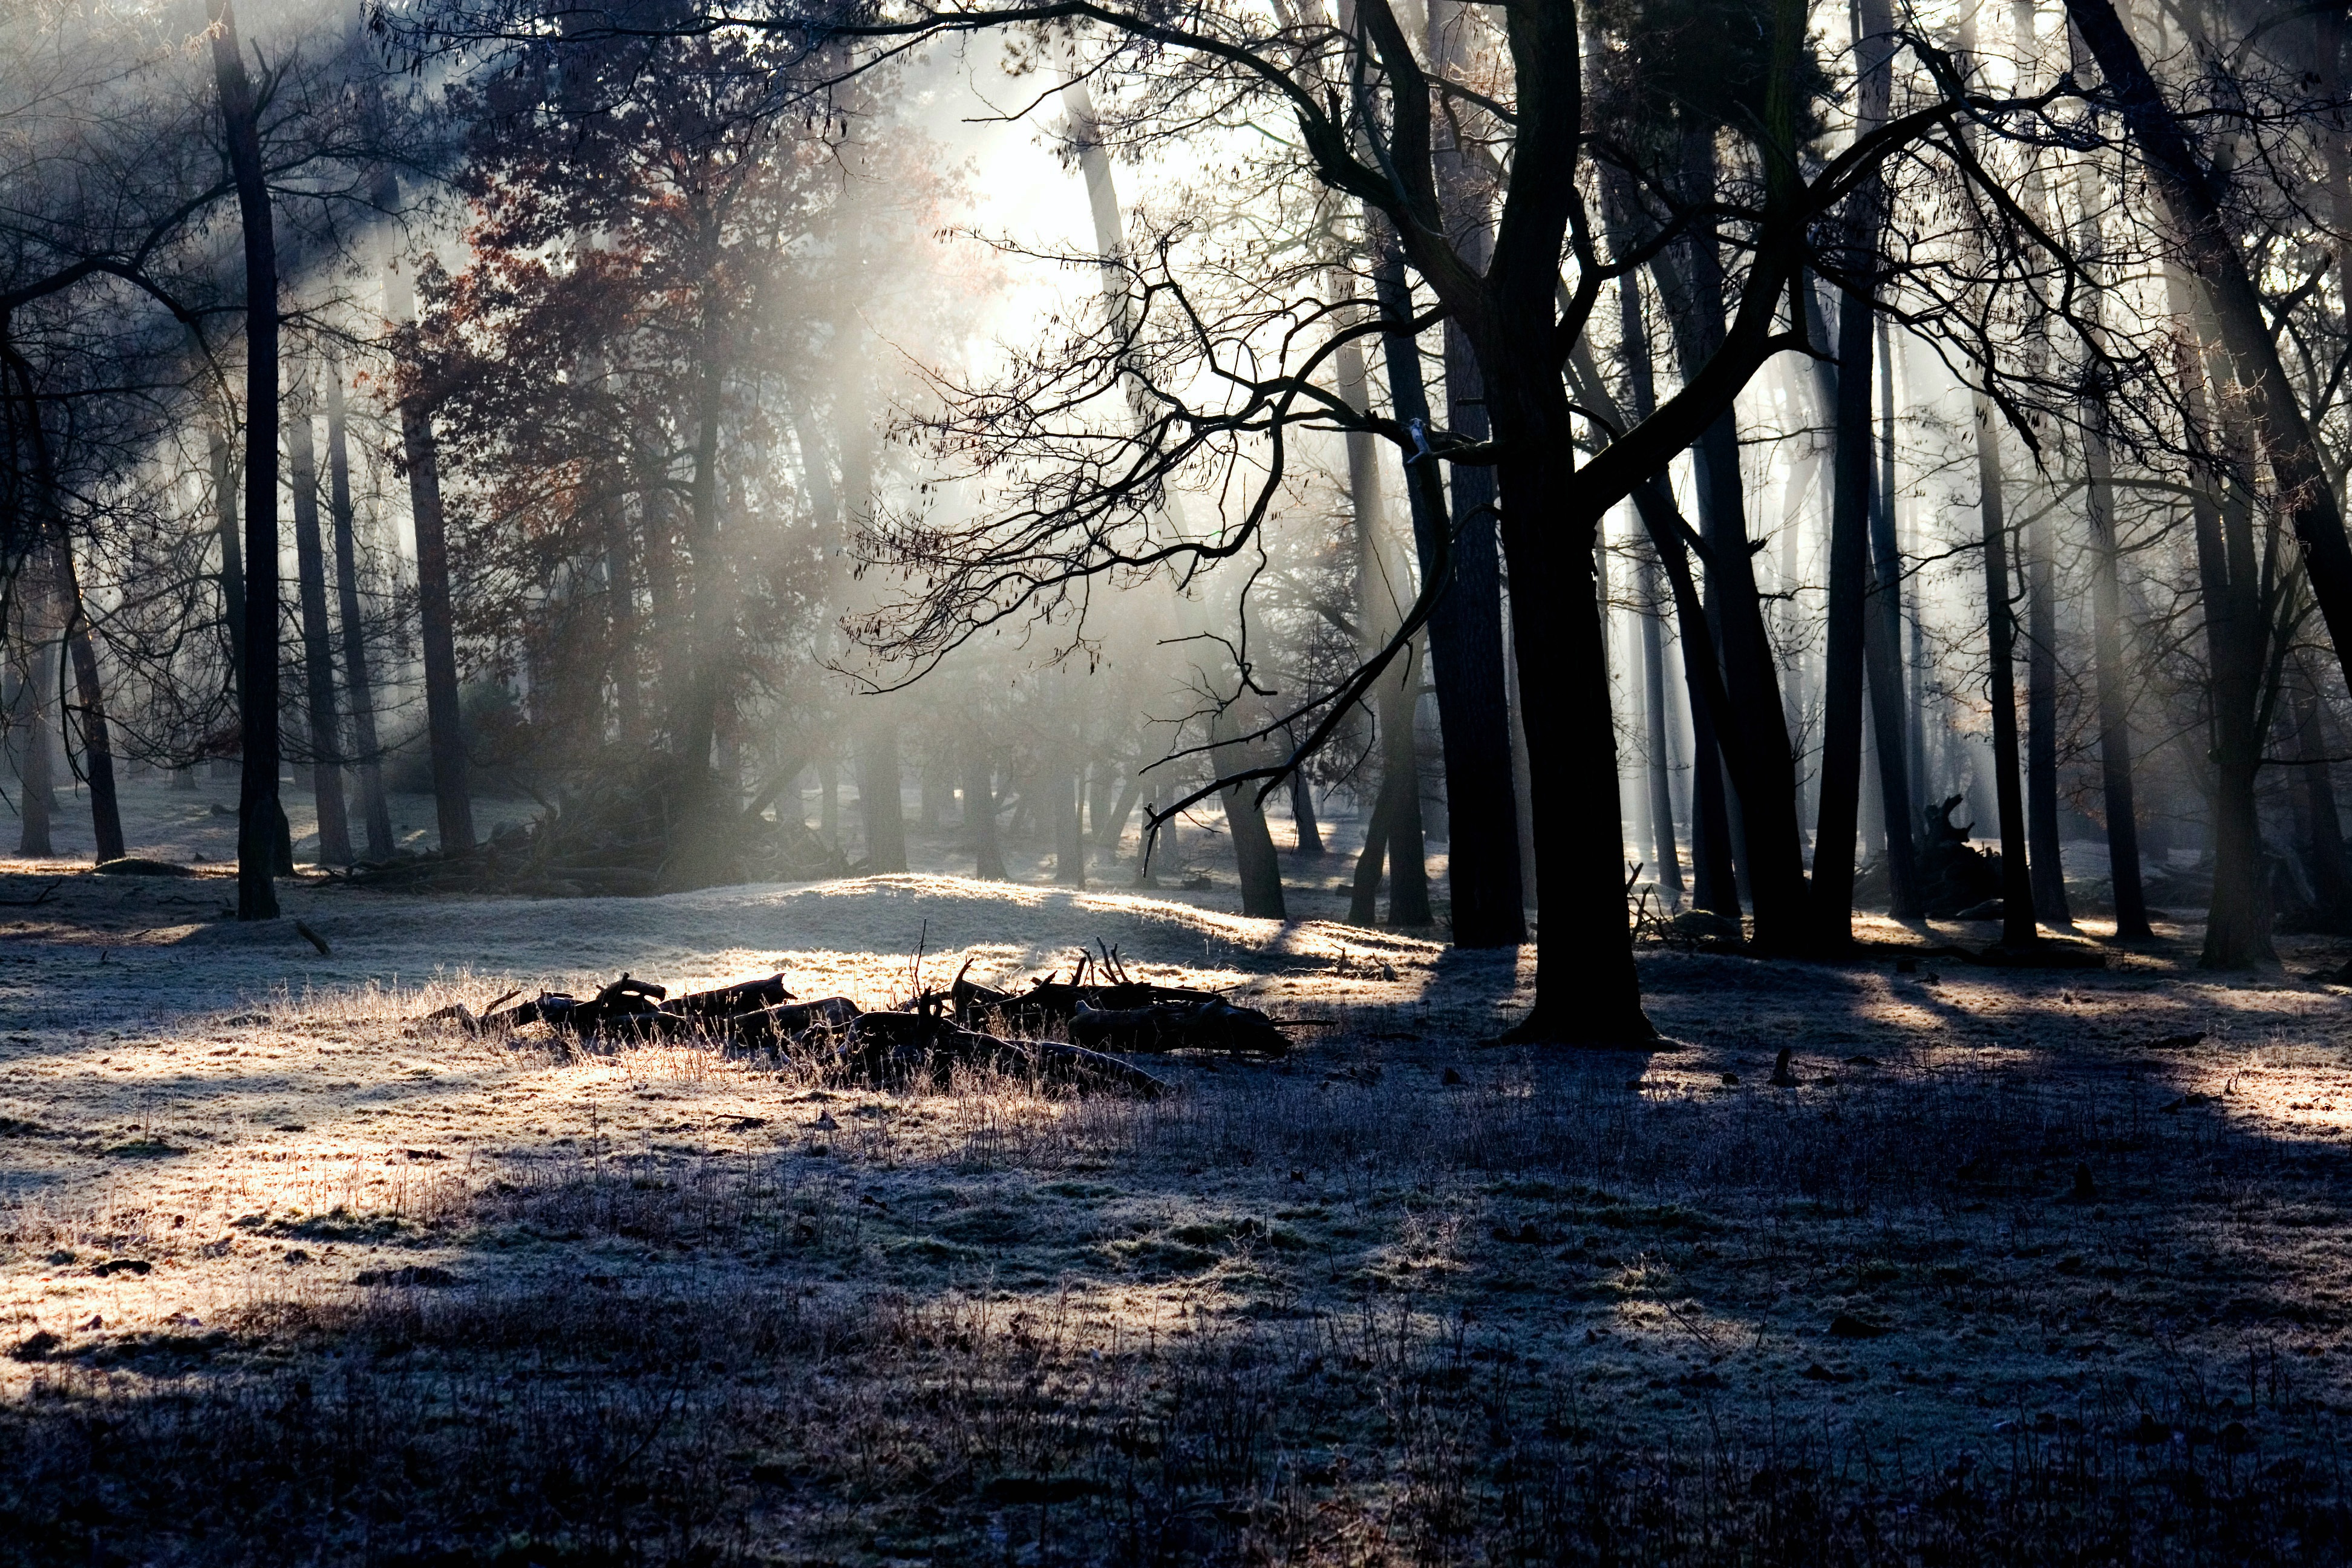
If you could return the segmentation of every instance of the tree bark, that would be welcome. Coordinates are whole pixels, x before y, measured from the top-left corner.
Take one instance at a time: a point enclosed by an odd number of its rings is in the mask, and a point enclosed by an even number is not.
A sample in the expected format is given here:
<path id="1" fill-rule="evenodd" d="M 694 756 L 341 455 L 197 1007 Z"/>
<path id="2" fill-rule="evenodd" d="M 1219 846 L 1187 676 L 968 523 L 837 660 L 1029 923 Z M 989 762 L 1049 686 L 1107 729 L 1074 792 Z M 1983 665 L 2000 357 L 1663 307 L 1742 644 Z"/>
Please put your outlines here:
<path id="1" fill-rule="evenodd" d="M 2344 832 L 2333 784 L 2321 693 L 2310 661 L 2298 658 L 2293 702 L 2300 779 L 2308 829 L 2307 858 L 2320 922 L 2331 930 L 2341 930 L 2352 917 L 2352 872 L 2347 872 Z"/>
<path id="2" fill-rule="evenodd" d="M 1280 920 L 1287 919 L 1278 857 L 1257 799 L 1256 782 L 1245 781 L 1223 791 L 1229 831 L 1233 839 L 1245 916 Z M 1213 724 L 1213 738 L 1223 747 L 1230 742 L 1234 732 L 1231 717 L 1222 711 Z"/>
<path id="3" fill-rule="evenodd" d="M 468 785 L 455 645 L 446 532 L 429 391 L 416 387 L 400 400 L 399 414 L 415 540 L 420 648 L 425 677 L 428 741 L 440 848 L 445 855 L 470 850 L 476 843 Z M 396 325 L 410 325 L 414 311 L 406 278 L 395 268 L 386 269 L 387 314 Z"/>
<path id="4" fill-rule="evenodd" d="M 2168 268 L 2170 300 L 2186 334 L 2176 338 L 2176 363 L 2186 416 L 2221 453 L 2217 466 L 2198 465 L 2192 481 L 2191 512 L 2207 634 L 2213 797 L 2214 876 L 2200 968 L 2235 971 L 2275 961 L 2256 787 L 2265 728 L 2260 713 L 2268 626 L 2253 532 L 2254 500 L 2246 489 L 2254 454 L 2252 435 L 2209 395 L 2208 366 L 2226 374 L 2227 350 L 2213 329 L 2212 312 L 2197 308 L 2175 268 Z"/>
<path id="5" fill-rule="evenodd" d="M 2144 889 L 2136 812 L 2128 686 L 2131 677 L 2125 665 L 2119 549 L 2115 520 L 2112 459 L 2106 437 L 2105 390 L 2095 374 L 2083 409 L 2083 449 L 2086 483 L 2085 506 L 2093 592 L 2095 679 L 2099 724 L 2103 792 L 2116 940 L 2137 941 L 2151 938 Z M 2096 174 L 2087 166 L 2078 178 L 2083 218 L 2078 226 L 2077 252 L 2082 266 L 2095 273 L 2104 258 Z M 2095 293 L 2090 305 L 2095 324 L 2098 320 L 2099 298 Z M 2095 355 L 2102 346 L 2095 341 L 2090 345 Z"/>
<path id="6" fill-rule="evenodd" d="M 244 562 L 247 610 L 241 636 L 245 679 L 241 716 L 242 757 L 239 815 L 238 918 L 242 921 L 274 919 L 279 911 L 272 878 L 281 810 L 278 795 L 278 731 L 277 457 L 279 393 L 278 276 L 273 216 L 262 163 L 257 99 L 241 55 L 232 0 L 210 0 L 215 85 L 240 211 L 246 277 L 247 374 Z"/>
<path id="7" fill-rule="evenodd" d="M 229 691 L 242 713 L 244 687 L 243 631 L 246 617 L 245 584 L 238 529 L 238 513 L 226 413 L 221 423 L 207 429 L 208 454 L 215 489 L 215 525 L 221 559 L 218 581 L 222 595 L 224 639 L 227 651 Z"/>
<path id="8" fill-rule="evenodd" d="M 1384 793 L 1391 777 L 1397 782 L 1386 831 L 1390 892 L 1389 921 L 1391 925 L 1423 927 L 1433 922 L 1424 851 L 1423 826 L 1414 719 L 1419 665 L 1410 646 L 1378 689 Z"/>
<path id="9" fill-rule="evenodd" d="M 1685 890 L 1676 837 L 1671 776 L 1668 697 L 1665 682 L 1657 562 L 1654 548 L 1643 544 L 1636 549 L 1637 592 L 1641 606 L 1640 626 L 1645 709 L 1646 772 L 1652 826 L 1653 873 L 1670 910 L 1680 909 Z"/>
<path id="10" fill-rule="evenodd" d="M 1879 323 L 1878 363 L 1880 464 L 1871 525 L 1872 583 L 1865 612 L 1865 658 L 1873 733 L 1878 766 L 1891 912 L 1897 919 L 1915 919 L 1922 913 L 1913 827 L 1919 812 L 1910 759 L 1902 640 L 1903 568 L 1895 523 L 1895 409 L 1892 372 L 1892 341 L 1883 318 Z"/>
<path id="11" fill-rule="evenodd" d="M 1412 660 L 1408 655 L 1382 674 L 1374 692 L 1384 795 L 1392 774 L 1402 780 L 1397 800 L 1410 799 L 1410 808 L 1397 805 L 1387 838 L 1392 919 L 1421 926 L 1431 921 L 1419 807 L 1418 754 L 1412 742 Z M 1387 643 L 1401 622 L 1403 606 L 1416 595 L 1410 569 L 1390 537 L 1381 488 L 1374 437 L 1358 429 L 1345 436 L 1350 500 L 1356 524 L 1359 652 L 1367 658 Z M 1370 412 L 1370 390 L 1360 348 L 1350 341 L 1334 353 L 1334 374 L 1339 396 L 1360 415 Z M 1334 268 L 1335 294 L 1343 300 L 1353 285 L 1350 275 Z M 1242 853 L 1243 834 L 1235 831 L 1235 852 Z"/>
<path id="12" fill-rule="evenodd" d="M 1644 480 L 1633 498 L 1652 542 L 1654 558 L 1664 565 L 1675 587 L 1675 599 L 1693 738 L 1691 772 L 1692 907 L 1739 919 L 1741 908 L 1715 706 L 1707 697 L 1708 669 L 1692 661 L 1702 658 L 1713 664 L 1712 650 L 1717 645 L 1698 599 L 1680 590 L 1688 574 L 1682 519 L 1660 474 Z M 1638 273 L 1628 269 L 1618 277 L 1620 335 L 1633 422 L 1647 421 L 1656 411 L 1655 386 Z M 1612 249 L 1624 248 L 1631 196 L 1604 171 L 1604 212 Z M 1589 393 L 1601 395 L 1597 374 Z"/>
<path id="13" fill-rule="evenodd" d="M 2003 946 L 2027 947 L 2038 940 L 2021 788 L 2020 756 L 2012 659 L 2014 634 L 1998 426 L 1991 400 L 1980 394 L 1974 398 L 1977 462 L 1979 483 L 1990 658 L 1990 682 L 1999 826 L 2002 853 Z"/>
<path id="14" fill-rule="evenodd" d="M 351 490 L 344 391 L 340 363 L 331 355 L 327 363 L 330 500 L 334 531 L 337 583 L 345 683 L 369 859 L 381 862 L 392 856 L 395 844 L 383 783 L 373 692 L 359 593 L 355 520 Z"/>
<path id="15" fill-rule="evenodd" d="M 1711 553 L 1706 574 L 1710 616 L 1715 624 L 1732 723 L 1750 761 L 1738 773 L 1734 848 L 1745 847 L 1757 944 L 1768 950 L 1795 950 L 1805 946 L 1808 896 L 1798 820 L 1795 765 L 1748 537 L 1736 416 L 1728 399 L 1702 429 L 1696 443 L 1701 531 Z M 1727 298 L 1720 254 L 1711 228 L 1695 230 L 1686 247 L 1688 306 L 1676 336 L 1687 386 L 1724 352 Z M 1713 128 L 1687 137 L 1686 194 L 1696 201 L 1713 200 L 1717 182 Z"/>
<path id="16" fill-rule="evenodd" d="M 124 857 L 125 840 L 118 803 L 109 723 L 96 656 L 69 542 L 60 538 L 51 548 L 56 595 L 64 611 L 66 646 L 75 678 L 83 747 L 83 769 L 90 792 L 97 864 Z"/>
<path id="17" fill-rule="evenodd" d="M 2181 259 L 2196 276 L 2212 312 L 2220 342 L 2247 398 L 2253 434 L 2273 472 L 2279 503 L 2302 546 L 2305 570 L 2341 665 L 2352 669 L 2352 546 L 2326 465 L 2282 362 L 2264 308 L 2225 216 L 2221 181 L 2197 155 L 2179 118 L 2168 105 L 2110 0 L 2065 0 L 2067 13 L 2095 57 L 2132 139 L 2142 153 L 2180 243 Z"/>
<path id="18" fill-rule="evenodd" d="M 865 834 L 868 874 L 903 873 L 908 869 L 898 735 L 896 723 L 886 719 L 872 719 L 861 727 L 858 752 L 859 805 Z"/>
<path id="19" fill-rule="evenodd" d="M 1320 859 L 1327 852 L 1314 805 L 1311 786 L 1302 767 L 1293 772 L 1289 783 L 1291 805 L 1297 837 L 1295 854 L 1301 859 Z M 1121 827 L 1133 805 L 1132 795 L 1137 787 L 1131 779 L 1118 820 Z"/>
<path id="20" fill-rule="evenodd" d="M 286 426 L 289 448 L 313 789 L 318 821 L 320 865 L 351 865 L 352 858 L 342 780 L 342 764 L 335 701 L 331 632 L 328 620 L 323 550 L 318 507 L 318 481 L 307 371 L 299 370 Z"/>
<path id="21" fill-rule="evenodd" d="M 1047 768 L 1040 780 L 1051 793 L 1050 808 L 1055 846 L 1055 880 L 1061 885 L 1077 888 L 1085 887 L 1087 853 L 1082 808 L 1084 797 L 1084 769 L 1067 765 Z"/>
<path id="22" fill-rule="evenodd" d="M 48 727 L 47 690 L 54 668 L 43 654 L 47 647 L 35 611 L 35 596 L 27 594 L 19 601 L 12 679 L 11 724 L 23 731 L 25 748 L 18 769 L 20 832 L 19 855 L 46 858 L 53 854 L 52 826 L 55 742 Z"/>
<path id="23" fill-rule="evenodd" d="M 1427 638 L 1437 702 L 1449 816 L 1448 879 L 1453 943 L 1465 948 L 1514 947 L 1526 940 L 1526 891 L 1520 873 L 1517 835 L 1518 806 L 1513 775 L 1491 478 L 1484 468 L 1464 468 L 1453 475 L 1450 580 L 1428 623 Z M 1383 360 L 1395 415 L 1400 421 L 1431 423 L 1418 343 L 1407 333 L 1391 331 L 1382 336 Z M 1487 427 L 1483 402 L 1477 400 L 1475 358 L 1448 332 L 1447 385 L 1455 404 L 1448 417 L 1454 433 L 1476 440 Z M 1412 319 L 1412 299 L 1401 254 L 1385 223 L 1374 224 L 1376 279 L 1383 315 L 1391 322 Z M 1431 498 L 1444 487 L 1412 481 L 1407 486 L 1416 548 L 1424 579 L 1438 558 L 1447 518 Z"/>
<path id="24" fill-rule="evenodd" d="M 983 742 L 975 735 L 967 738 L 963 758 L 964 821 L 971 839 L 975 858 L 975 878 L 987 880 L 1007 880 L 998 830 L 997 804 L 993 791 L 989 756 Z"/>
<path id="25" fill-rule="evenodd" d="M 1366 822 L 1364 839 L 1352 873 L 1349 923 L 1369 927 L 1378 922 L 1378 894 L 1385 865 L 1389 824 L 1393 812 L 1393 795 L 1385 777 Z"/>

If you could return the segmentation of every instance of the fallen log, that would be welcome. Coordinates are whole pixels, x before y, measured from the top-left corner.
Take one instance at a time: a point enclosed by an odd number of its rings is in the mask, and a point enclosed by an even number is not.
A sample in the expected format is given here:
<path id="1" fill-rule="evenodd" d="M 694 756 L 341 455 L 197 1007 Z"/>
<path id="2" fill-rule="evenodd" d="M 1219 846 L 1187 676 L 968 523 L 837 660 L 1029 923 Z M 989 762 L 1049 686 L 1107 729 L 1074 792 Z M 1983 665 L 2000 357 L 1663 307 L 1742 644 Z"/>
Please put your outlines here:
<path id="1" fill-rule="evenodd" d="M 959 1068 L 996 1072 L 1043 1085 L 1151 1097 L 1167 1092 L 1166 1082 L 1110 1053 L 1159 1054 L 1189 1048 L 1270 1057 L 1289 1050 L 1288 1029 L 1317 1025 L 1314 1020 L 1276 1020 L 1211 992 L 1154 984 L 1136 979 L 1107 953 L 1101 964 L 1087 960 L 1066 983 L 1053 974 L 1015 994 L 971 982 L 969 963 L 948 991 L 929 993 L 899 1008 L 869 1012 L 846 996 L 802 1001 L 781 973 L 679 996 L 626 973 L 589 997 L 551 992 L 508 1006 L 512 992 L 477 1018 L 460 1005 L 440 1009 L 419 1022 L 453 1022 L 474 1032 L 507 1032 L 542 1025 L 568 1042 L 596 1046 L 678 1038 L 707 1039 L 736 1051 L 802 1051 L 829 1076 L 883 1088 L 944 1087 Z"/>

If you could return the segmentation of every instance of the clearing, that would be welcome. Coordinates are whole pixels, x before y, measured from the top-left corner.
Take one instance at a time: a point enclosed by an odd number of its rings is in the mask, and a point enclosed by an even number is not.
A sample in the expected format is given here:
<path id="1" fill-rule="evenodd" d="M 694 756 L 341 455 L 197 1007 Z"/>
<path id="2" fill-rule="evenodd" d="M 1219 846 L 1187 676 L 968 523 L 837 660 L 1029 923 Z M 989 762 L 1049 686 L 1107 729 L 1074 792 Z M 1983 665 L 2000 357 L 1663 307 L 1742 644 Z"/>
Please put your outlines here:
<path id="1" fill-rule="evenodd" d="M 418 900 L 304 884 L 287 901 L 334 950 L 215 922 L 226 881 L 77 878 L 0 923 L 0 1559 L 35 1563 L 1202 1562 L 1911 1561 L 2325 1561 L 2347 1550 L 2336 1435 L 2347 1413 L 2352 1034 L 2343 989 L 2291 977 L 2340 963 L 2340 943 L 2294 946 L 2285 975 L 2202 976 L 2189 927 L 2095 973 L 1985 969 L 1947 960 L 1823 966 L 1649 952 L 1642 973 L 1673 1054 L 1572 1056 L 1483 1049 L 1529 971 L 1398 932 L 1224 913 L 1231 889 L 1144 895 L 920 875 L 621 900 Z M 897 1096 L 819 1080 L 803 1067 L 674 1045 L 579 1055 L 537 1031 L 495 1041 L 413 1021 L 445 1003 L 636 974 L 677 986 L 784 971 L 798 992 L 883 1005 L 971 961 L 976 979 L 1042 973 L 1099 938 L 1155 978 L 1222 986 L 1278 1015 L 1330 1019 L 1284 1062 L 1173 1061 L 1169 1100 L 1053 1098 L 1001 1079 Z M 7 863 L 0 897 L 26 899 L 66 868 Z M 1800 1082 L 1767 1082 L 1784 1045 Z"/>

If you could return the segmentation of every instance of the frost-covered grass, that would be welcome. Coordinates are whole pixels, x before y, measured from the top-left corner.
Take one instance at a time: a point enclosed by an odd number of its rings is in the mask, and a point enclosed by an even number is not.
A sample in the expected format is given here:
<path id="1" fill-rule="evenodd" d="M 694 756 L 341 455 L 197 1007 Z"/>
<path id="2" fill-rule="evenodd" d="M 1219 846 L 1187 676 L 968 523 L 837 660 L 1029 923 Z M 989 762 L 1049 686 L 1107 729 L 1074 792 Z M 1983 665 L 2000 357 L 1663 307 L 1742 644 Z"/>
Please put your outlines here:
<path id="1" fill-rule="evenodd" d="M 194 941 L 82 883 L 0 945 L 0 1559 L 32 1562 L 1345 1562 L 2325 1561 L 2347 1554 L 2335 1435 L 2347 1410 L 2346 992 L 2293 981 L 2198 976 L 2177 939 L 2098 975 L 1645 956 L 1654 1015 L 1685 1048 L 1665 1055 L 1555 1056 L 1481 1048 L 1528 973 L 1387 931 L 1240 921 L 1214 901 L 917 878 L 625 902 L 417 901 L 305 889 L 293 898 L 335 948 Z M 634 973 L 698 984 L 782 967 L 803 993 L 887 1001 L 923 975 L 1040 973 L 1100 936 L 1156 973 L 1235 986 L 1262 1006 L 1333 1020 L 1286 1063 L 1171 1062 L 1168 1100 L 1070 1100 L 988 1077 L 898 1096 L 688 1043 L 583 1055 L 530 1033 L 502 1042 L 415 1021 L 449 1002 Z M 1802 1083 L 1765 1082 L 1784 1044 Z"/>

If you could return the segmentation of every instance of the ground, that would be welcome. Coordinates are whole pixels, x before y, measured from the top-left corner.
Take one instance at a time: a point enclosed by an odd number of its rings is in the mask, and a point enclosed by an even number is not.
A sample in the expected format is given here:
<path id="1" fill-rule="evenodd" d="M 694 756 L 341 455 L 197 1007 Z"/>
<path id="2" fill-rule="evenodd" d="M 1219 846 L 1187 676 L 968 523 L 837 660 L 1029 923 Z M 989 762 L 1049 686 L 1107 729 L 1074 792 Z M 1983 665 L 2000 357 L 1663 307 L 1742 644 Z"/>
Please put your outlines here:
<path id="1" fill-rule="evenodd" d="M 2352 1407 L 2346 1192 L 2352 1081 L 2345 989 L 2296 977 L 2342 962 L 2341 944 L 2291 944 L 2284 972 L 2205 976 L 2183 926 L 2090 973 L 1986 968 L 1948 958 L 1812 965 L 1644 950 L 1641 978 L 1670 1052 L 1558 1054 L 1481 1047 L 1527 998 L 1532 957 L 1455 953 L 1413 932 L 1234 916 L 1233 889 L 1082 891 L 924 875 L 619 900 L 413 900 L 304 881 L 278 927 L 224 924 L 225 879 L 103 879 L 12 861 L 0 918 L 0 1561 L 38 1563 L 2054 1562 L 2339 1561 L 2348 1551 L 2336 1436 Z M 583 1056 L 541 1034 L 491 1040 L 418 1019 L 448 1002 L 635 975 L 686 986 L 782 970 L 801 993 L 884 1005 L 920 984 L 1042 973 L 1098 940 L 1159 975 L 1326 1022 L 1285 1062 L 1163 1061 L 1176 1091 L 1163 1101 L 1054 1098 L 1001 1079 L 891 1095 L 826 1080 L 808 1066 L 670 1046 Z M 226 855 L 211 800 L 131 785 L 138 852 Z M 1991 929 L 1880 927 L 1884 942 L 1983 942 Z M 1783 1046 L 1799 1082 L 1768 1081 Z"/>

